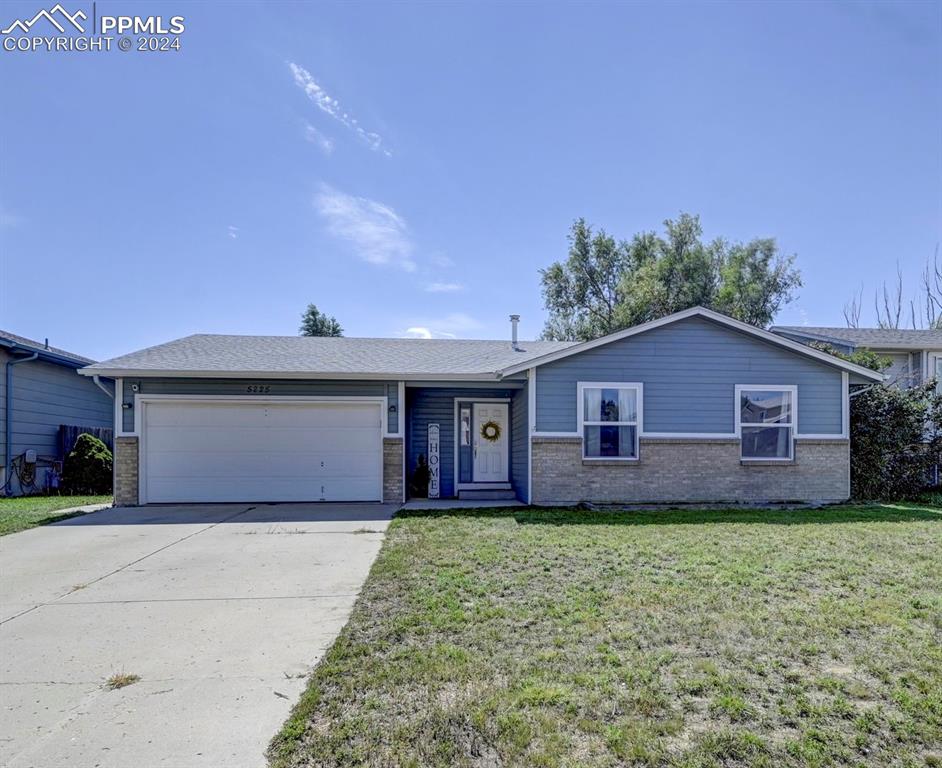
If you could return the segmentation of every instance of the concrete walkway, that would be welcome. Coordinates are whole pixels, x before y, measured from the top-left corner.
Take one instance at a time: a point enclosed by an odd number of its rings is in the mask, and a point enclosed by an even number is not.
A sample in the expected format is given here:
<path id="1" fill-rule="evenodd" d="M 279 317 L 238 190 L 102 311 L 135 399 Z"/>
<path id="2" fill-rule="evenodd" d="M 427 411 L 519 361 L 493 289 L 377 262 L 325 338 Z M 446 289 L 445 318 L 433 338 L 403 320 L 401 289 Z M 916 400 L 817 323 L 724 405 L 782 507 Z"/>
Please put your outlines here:
<path id="1" fill-rule="evenodd" d="M 114 508 L 0 538 L 0 766 L 47 768 L 256 767 L 265 765 L 263 752 L 305 686 L 305 677 L 342 628 L 379 548 L 394 507 L 378 505 L 245 505 Z M 102 683 L 119 671 L 141 676 L 139 682 L 119 690 L 107 690 Z"/>
<path id="2" fill-rule="evenodd" d="M 528 505 L 518 500 L 468 500 L 446 499 L 413 499 L 405 503 L 402 508 L 408 511 L 424 511 L 472 509 L 485 509 L 519 507 L 524 507 Z"/>

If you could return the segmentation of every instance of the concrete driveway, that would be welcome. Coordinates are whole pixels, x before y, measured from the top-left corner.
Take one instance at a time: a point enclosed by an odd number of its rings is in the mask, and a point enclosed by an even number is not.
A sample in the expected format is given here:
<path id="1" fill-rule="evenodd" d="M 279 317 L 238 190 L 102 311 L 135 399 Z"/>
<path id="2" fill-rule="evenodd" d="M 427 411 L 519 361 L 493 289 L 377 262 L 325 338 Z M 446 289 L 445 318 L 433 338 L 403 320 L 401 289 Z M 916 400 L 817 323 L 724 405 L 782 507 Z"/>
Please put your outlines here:
<path id="1" fill-rule="evenodd" d="M 379 548 L 394 507 L 378 505 L 244 505 L 159 506 L 108 510 L 0 538 L 0 766 L 48 768 L 202 766 L 235 768 L 264 766 L 263 752 L 305 686 L 305 677 L 342 628 Z M 119 671 L 141 676 L 139 682 L 118 690 L 107 690 L 102 683 Z"/>

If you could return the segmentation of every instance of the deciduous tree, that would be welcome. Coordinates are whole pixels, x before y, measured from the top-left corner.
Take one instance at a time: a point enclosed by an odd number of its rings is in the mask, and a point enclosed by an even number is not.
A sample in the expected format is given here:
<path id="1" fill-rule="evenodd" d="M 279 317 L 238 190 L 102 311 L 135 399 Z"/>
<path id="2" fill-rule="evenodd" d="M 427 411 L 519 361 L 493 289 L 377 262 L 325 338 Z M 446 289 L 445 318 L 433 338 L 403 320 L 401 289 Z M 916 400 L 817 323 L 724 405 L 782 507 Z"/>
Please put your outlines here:
<path id="1" fill-rule="evenodd" d="M 792 257 L 781 256 L 774 239 L 755 239 L 747 243 L 732 243 L 720 238 L 704 244 L 699 217 L 681 214 L 677 220 L 664 221 L 664 236 L 651 232 L 638 233 L 629 241 L 618 241 L 601 229 L 596 234 L 583 218 L 575 221 L 569 236 L 570 249 L 566 262 L 557 262 L 541 271 L 543 297 L 549 316 L 543 334 L 546 339 L 587 340 L 698 305 L 708 307 L 757 326 L 767 326 L 781 307 L 792 299 L 802 280 Z"/>

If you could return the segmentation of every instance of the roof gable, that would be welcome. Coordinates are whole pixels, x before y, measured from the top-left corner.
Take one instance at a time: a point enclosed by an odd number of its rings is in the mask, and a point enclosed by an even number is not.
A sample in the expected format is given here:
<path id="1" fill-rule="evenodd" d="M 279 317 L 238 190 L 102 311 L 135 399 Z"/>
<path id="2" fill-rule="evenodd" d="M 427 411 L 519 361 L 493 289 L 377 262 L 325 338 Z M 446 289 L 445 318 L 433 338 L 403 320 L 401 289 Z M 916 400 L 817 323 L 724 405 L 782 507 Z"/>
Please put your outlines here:
<path id="1" fill-rule="evenodd" d="M 720 313 L 698 306 L 655 320 L 625 329 L 594 340 L 581 343 L 546 354 L 531 361 L 511 366 L 498 373 L 506 376 L 518 373 L 528 367 L 536 367 L 640 334 L 693 317 L 700 317 L 756 338 L 773 345 L 784 348 L 803 356 L 813 358 L 831 366 L 857 374 L 871 381 L 882 381 L 884 377 L 879 373 L 833 356 L 771 332 L 734 319 Z"/>

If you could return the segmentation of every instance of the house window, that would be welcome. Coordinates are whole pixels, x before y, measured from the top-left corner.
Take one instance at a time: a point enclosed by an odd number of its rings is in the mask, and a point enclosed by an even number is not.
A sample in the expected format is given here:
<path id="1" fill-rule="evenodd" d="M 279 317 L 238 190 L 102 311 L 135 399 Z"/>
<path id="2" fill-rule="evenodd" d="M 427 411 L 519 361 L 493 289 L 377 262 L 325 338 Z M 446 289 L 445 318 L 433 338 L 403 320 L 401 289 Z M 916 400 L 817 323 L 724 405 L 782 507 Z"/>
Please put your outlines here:
<path id="1" fill-rule="evenodd" d="M 580 426 L 583 438 L 583 456 L 588 459 L 637 460 L 639 453 L 639 438 L 642 404 L 642 388 L 641 384 L 609 383 L 580 383 L 578 387 Z"/>
<path id="2" fill-rule="evenodd" d="M 741 385 L 736 387 L 736 424 L 741 444 L 741 456 L 743 460 L 791 460 L 793 456 L 793 438 L 796 424 L 797 386 L 751 386 Z"/>
<path id="3" fill-rule="evenodd" d="M 942 394 L 942 355 L 930 356 L 931 366 L 931 371 L 930 376 L 934 377 L 936 392 Z"/>

